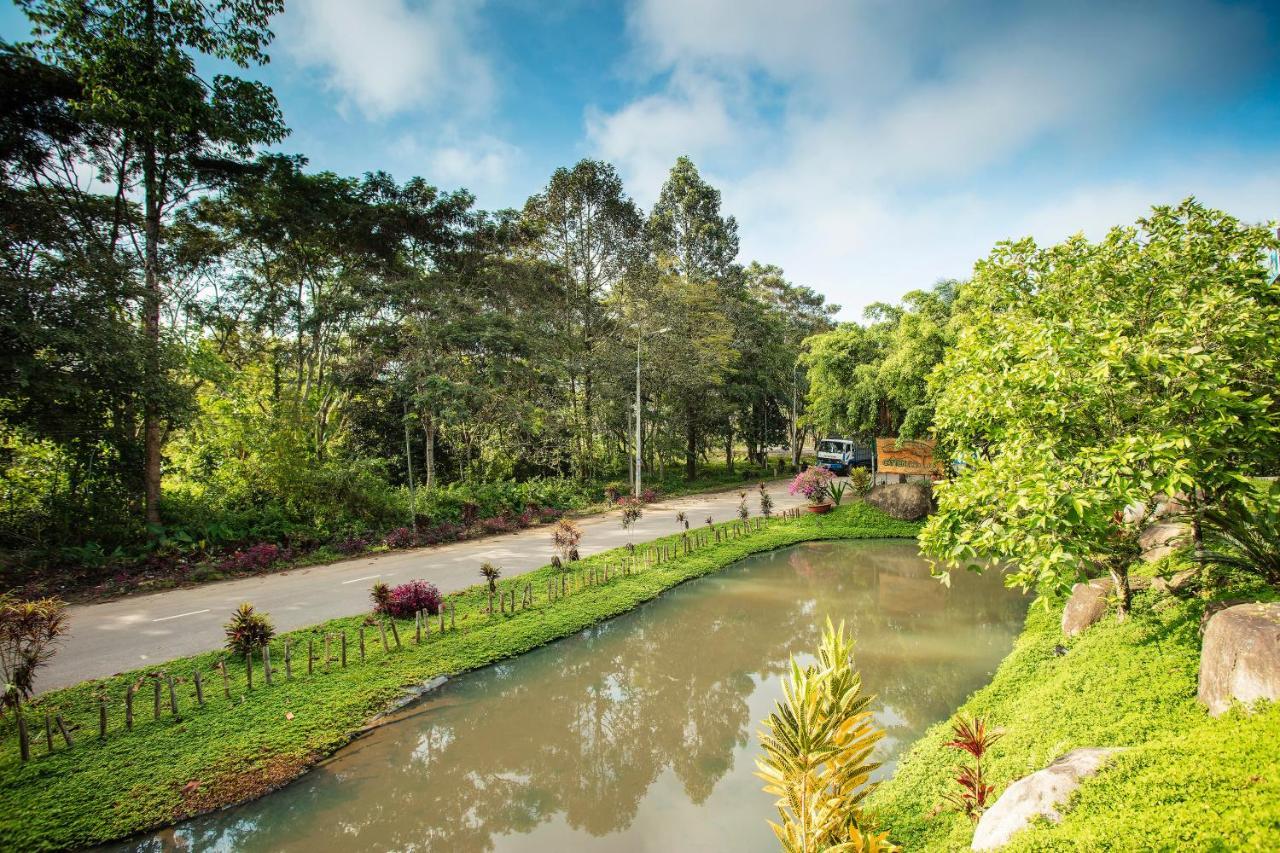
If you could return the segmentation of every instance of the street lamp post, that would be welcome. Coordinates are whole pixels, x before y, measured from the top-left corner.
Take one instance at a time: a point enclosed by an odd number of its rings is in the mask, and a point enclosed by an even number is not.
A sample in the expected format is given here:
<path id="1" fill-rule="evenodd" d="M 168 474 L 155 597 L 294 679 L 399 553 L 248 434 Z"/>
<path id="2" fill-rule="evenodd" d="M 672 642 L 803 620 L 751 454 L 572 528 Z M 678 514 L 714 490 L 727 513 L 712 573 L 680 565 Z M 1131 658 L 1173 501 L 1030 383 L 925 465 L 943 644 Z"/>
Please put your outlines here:
<path id="1" fill-rule="evenodd" d="M 640 499 L 642 491 L 642 465 L 643 461 L 641 412 L 642 408 L 641 383 L 641 354 L 643 335 L 642 327 L 637 323 L 637 338 L 635 384 L 635 436 L 634 459 L 634 498 Z M 656 335 L 668 332 L 669 328 L 665 327 L 651 333 Z"/>

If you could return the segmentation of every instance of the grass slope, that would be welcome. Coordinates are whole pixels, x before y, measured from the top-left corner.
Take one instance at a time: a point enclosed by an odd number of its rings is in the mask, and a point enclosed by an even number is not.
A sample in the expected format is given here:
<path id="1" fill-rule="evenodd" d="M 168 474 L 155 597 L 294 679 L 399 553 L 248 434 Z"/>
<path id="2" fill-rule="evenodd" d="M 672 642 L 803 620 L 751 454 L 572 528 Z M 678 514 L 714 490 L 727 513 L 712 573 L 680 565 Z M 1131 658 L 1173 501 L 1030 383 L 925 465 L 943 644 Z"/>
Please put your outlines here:
<path id="1" fill-rule="evenodd" d="M 1073 748 L 1088 746 L 1130 746 L 1077 791 L 1060 825 L 1043 821 L 1016 837 L 1007 850 L 1280 850 L 1280 706 L 1273 705 L 1246 716 L 1236 711 L 1213 720 L 1195 700 L 1200 647 L 1199 627 L 1204 601 L 1181 601 L 1149 591 L 1136 596 L 1133 617 L 1123 624 L 1107 618 L 1070 641 L 1060 633 L 1061 606 L 1033 605 L 1023 633 L 989 685 L 976 692 L 958 713 L 983 716 L 1006 733 L 989 754 L 988 774 L 998 795 L 1009 783 L 1042 768 Z M 897 771 L 869 800 L 868 810 L 905 850 L 968 850 L 974 824 L 950 808 L 939 810 L 962 753 L 945 747 L 951 721 L 932 727 L 903 759 Z M 1253 589 L 1250 598 L 1274 598 L 1273 591 Z M 1069 649 L 1063 656 L 1053 654 L 1060 642 Z"/>
<path id="2" fill-rule="evenodd" d="M 212 653 L 170 662 L 162 670 L 180 679 L 180 718 L 171 717 L 166 707 L 160 720 L 154 720 L 149 682 L 135 699 L 136 728 L 124 730 L 122 701 L 126 686 L 147 673 L 142 670 L 48 694 L 27 714 L 38 734 L 34 761 L 20 765 L 12 725 L 7 721 L 0 742 L 0 848 L 27 851 L 64 848 L 116 839 L 224 805 L 252 798 L 288 781 L 343 744 L 373 716 L 404 696 L 406 688 L 438 675 L 456 674 L 522 653 L 626 611 L 681 582 L 715 571 L 753 553 L 808 540 L 914 536 L 919 526 L 892 520 L 865 504 L 855 502 L 825 516 L 802 515 L 654 567 L 581 590 L 549 604 L 544 596 L 549 567 L 502 583 L 503 589 L 521 589 L 529 582 L 537 595 L 535 607 L 507 617 L 485 617 L 487 594 L 478 586 L 449 597 L 456 605 L 459 629 L 414 645 L 411 623 L 400 623 L 403 647 L 384 654 L 376 629 L 365 629 L 369 660 L 360 665 L 354 639 L 361 617 L 342 619 L 290 634 L 295 650 L 293 680 L 284 680 L 282 636 L 272 644 L 277 683 L 265 688 L 259 662 L 254 691 L 246 690 L 243 664 L 231 666 L 232 700 L 226 700 L 214 665 L 221 655 Z M 351 665 L 345 670 L 334 664 L 306 676 L 306 642 L 325 633 L 347 632 Z M 44 754 L 40 708 L 60 713 L 77 727 L 75 747 Z M 97 741 L 97 694 L 109 696 L 110 726 L 106 741 Z M 581 570 L 619 564 L 624 554 L 614 550 L 583 560 Z M 207 705 L 197 709 L 190 677 L 197 669 L 203 673 Z M 679 543 L 676 535 L 655 542 Z"/>

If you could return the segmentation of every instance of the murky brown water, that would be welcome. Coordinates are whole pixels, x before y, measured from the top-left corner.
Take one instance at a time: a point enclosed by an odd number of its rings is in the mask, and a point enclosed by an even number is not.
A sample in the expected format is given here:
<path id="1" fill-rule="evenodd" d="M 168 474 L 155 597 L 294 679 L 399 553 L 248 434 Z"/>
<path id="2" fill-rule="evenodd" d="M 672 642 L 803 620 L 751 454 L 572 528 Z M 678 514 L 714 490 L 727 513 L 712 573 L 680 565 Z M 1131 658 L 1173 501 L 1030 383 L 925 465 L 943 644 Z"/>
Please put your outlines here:
<path id="1" fill-rule="evenodd" d="M 457 678 L 289 787 L 252 804 L 184 824 L 132 847 L 137 850 L 307 851 L 758 851 L 778 849 L 765 820 L 774 817 L 771 799 L 753 776 L 757 729 L 781 694 L 780 677 L 790 655 L 814 648 L 824 616 L 845 620 L 857 637 L 856 655 L 866 689 L 878 695 L 874 714 L 889 733 L 880 748 L 887 776 L 900 750 L 987 680 L 1019 631 L 1026 601 L 1002 587 L 998 575 L 959 575 L 950 591 L 931 579 L 912 542 L 811 543 L 750 558 L 732 568 L 677 589 L 627 615 L 509 662 Z"/>

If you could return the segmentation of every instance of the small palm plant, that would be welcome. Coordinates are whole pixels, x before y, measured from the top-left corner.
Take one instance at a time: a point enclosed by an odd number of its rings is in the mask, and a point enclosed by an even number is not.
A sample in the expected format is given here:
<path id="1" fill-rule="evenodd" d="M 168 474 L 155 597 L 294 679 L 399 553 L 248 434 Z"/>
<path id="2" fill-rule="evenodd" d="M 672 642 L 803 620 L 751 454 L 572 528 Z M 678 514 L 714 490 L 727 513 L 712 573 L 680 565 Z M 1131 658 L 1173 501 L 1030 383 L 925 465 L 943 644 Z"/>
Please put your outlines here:
<path id="1" fill-rule="evenodd" d="M 1280 585 L 1280 483 L 1271 483 L 1265 488 L 1259 488 L 1246 493 L 1229 495 L 1216 506 L 1204 509 L 1201 520 L 1209 547 L 1198 559 L 1204 563 L 1260 576 L 1270 584 Z"/>
<path id="2" fill-rule="evenodd" d="M 684 530 L 689 530 L 689 521 L 686 512 L 680 510 L 676 515 L 676 520 L 678 525 L 682 525 Z"/>
<path id="3" fill-rule="evenodd" d="M 873 787 L 869 776 L 880 764 L 868 761 L 875 745 L 884 736 L 867 709 L 872 697 L 862 694 L 860 676 L 853 666 L 851 637 L 847 636 L 843 622 L 835 628 L 828 618 L 818 653 L 818 664 L 802 668 L 793 656 L 789 676 L 783 681 L 784 700 L 779 703 L 760 734 L 764 757 L 757 759 L 758 776 L 765 781 L 765 791 L 778 797 L 776 804 L 781 822 L 770 824 L 785 853 L 815 853 L 832 850 L 885 851 L 894 849 L 885 835 L 866 828 L 860 804 Z"/>
<path id="4" fill-rule="evenodd" d="M 961 716 L 953 725 L 953 739 L 944 745 L 968 753 L 973 759 L 973 764 L 960 767 L 954 779 L 961 789 L 957 792 L 949 792 L 943 796 L 946 800 L 972 819 L 977 820 L 986 809 L 994 791 L 994 786 L 987 782 L 984 774 L 983 759 L 989 749 L 1002 735 L 989 729 L 985 720 L 975 717 L 968 721 Z"/>
<path id="5" fill-rule="evenodd" d="M 743 491 L 739 493 L 740 501 L 738 509 L 738 514 L 740 519 L 745 520 L 749 517 L 749 510 L 747 500 L 747 492 Z"/>
<path id="6" fill-rule="evenodd" d="M 768 491 L 765 483 L 761 482 L 758 486 L 760 513 L 763 517 L 768 518 L 772 517 L 774 507 L 774 503 L 772 498 Z"/>
<path id="7" fill-rule="evenodd" d="M 225 625 L 226 649 L 243 657 L 247 657 L 268 644 L 275 634 L 274 628 L 267 614 L 257 613 L 252 604 L 244 602 L 234 611 L 231 620 Z"/>
<path id="8" fill-rule="evenodd" d="M 497 592 L 496 582 L 502 573 L 500 567 L 486 561 L 480 566 L 480 575 L 487 581 L 489 590 L 492 594 Z"/>

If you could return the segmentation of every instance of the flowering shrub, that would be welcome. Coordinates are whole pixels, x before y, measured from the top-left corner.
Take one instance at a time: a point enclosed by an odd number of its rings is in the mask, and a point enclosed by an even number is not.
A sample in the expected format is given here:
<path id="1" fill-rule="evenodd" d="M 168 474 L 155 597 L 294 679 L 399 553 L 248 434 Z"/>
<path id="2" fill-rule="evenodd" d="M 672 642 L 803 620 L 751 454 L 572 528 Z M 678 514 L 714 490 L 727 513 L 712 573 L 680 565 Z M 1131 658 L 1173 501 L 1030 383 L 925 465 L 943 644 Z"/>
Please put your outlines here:
<path id="1" fill-rule="evenodd" d="M 836 477 L 828 470 L 820 467 L 811 467 L 797 475 L 790 484 L 788 491 L 793 495 L 803 495 L 812 506 L 824 503 L 829 493 L 830 485 Z"/>
<path id="2" fill-rule="evenodd" d="M 433 615 L 439 613 L 443 599 L 436 586 L 423 580 L 413 580 L 391 588 L 382 601 L 376 602 L 374 611 L 396 618 L 409 618 L 419 611 L 424 611 Z"/>
<path id="3" fill-rule="evenodd" d="M 530 505 L 521 513 L 517 520 L 520 527 L 530 527 L 537 523 L 540 519 L 540 514 L 537 507 Z"/>
<path id="4" fill-rule="evenodd" d="M 659 495 L 658 490 L 651 488 L 647 488 L 642 491 L 641 498 L 642 502 L 647 503 L 653 503 L 658 499 Z"/>
<path id="5" fill-rule="evenodd" d="M 417 545 L 417 539 L 412 529 L 408 527 L 401 527 L 393 530 L 386 535 L 384 539 L 384 544 L 388 547 L 394 549 L 401 549 L 413 547 Z"/>
<path id="6" fill-rule="evenodd" d="M 219 564 L 220 571 L 234 573 L 243 573 L 259 571 L 263 571 L 279 560 L 287 559 L 291 556 L 291 552 L 276 545 L 268 543 L 260 543 L 245 549 L 236 551 L 222 560 Z"/>

